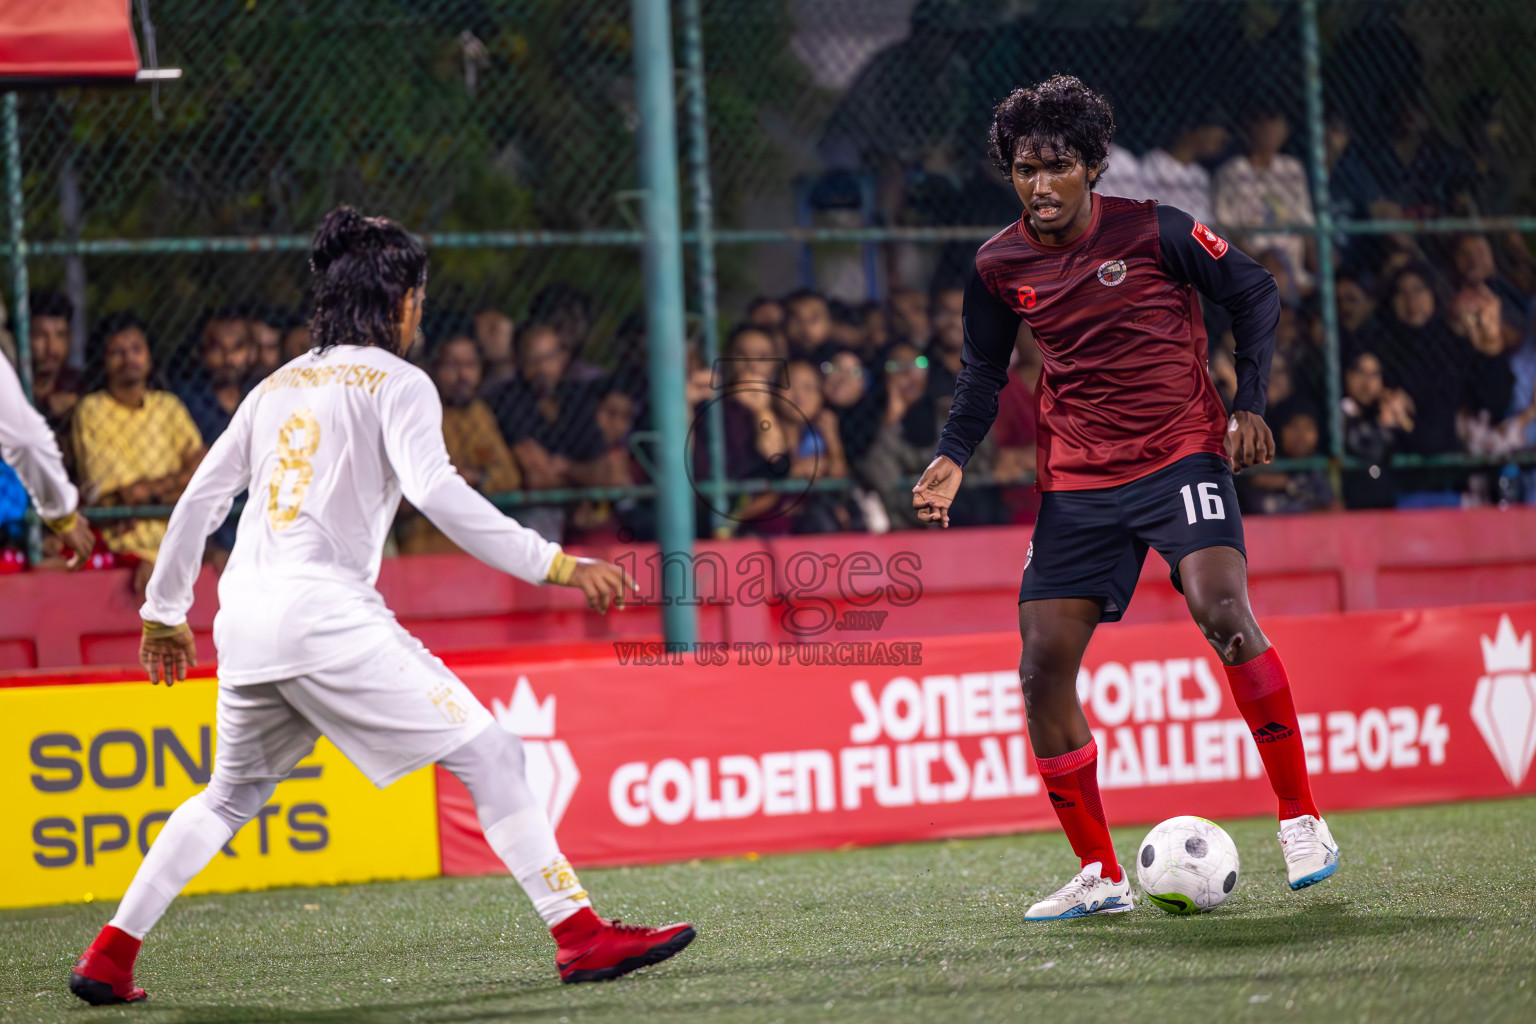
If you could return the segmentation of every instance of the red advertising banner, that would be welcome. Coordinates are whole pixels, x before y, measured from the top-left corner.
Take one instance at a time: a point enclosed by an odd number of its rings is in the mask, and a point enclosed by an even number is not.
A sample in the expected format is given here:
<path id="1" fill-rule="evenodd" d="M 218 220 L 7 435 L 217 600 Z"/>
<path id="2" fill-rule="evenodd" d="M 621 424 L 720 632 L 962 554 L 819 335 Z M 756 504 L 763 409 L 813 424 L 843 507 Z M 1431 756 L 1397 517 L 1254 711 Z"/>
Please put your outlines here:
<path id="1" fill-rule="evenodd" d="M 617 864 L 1055 828 L 1028 745 L 1016 672 L 1018 637 L 989 635 L 885 643 L 712 645 L 669 654 L 655 645 L 619 644 L 613 656 L 539 664 L 457 664 L 456 669 L 507 729 L 525 739 L 531 783 L 554 821 L 564 851 L 578 864 Z M 1536 603 L 1271 619 L 1264 625 L 1289 669 L 1317 799 L 1326 811 L 1536 792 L 1536 679 L 1531 662 Z M 1230 696 L 1221 666 L 1192 623 L 1102 627 L 1090 647 L 1077 686 L 1098 741 L 1101 788 L 1113 824 L 1147 823 L 1184 812 L 1216 818 L 1273 812 L 1274 803 L 1253 741 Z M 483 841 L 466 791 L 439 770 L 443 872 L 461 874 L 503 870 Z"/>

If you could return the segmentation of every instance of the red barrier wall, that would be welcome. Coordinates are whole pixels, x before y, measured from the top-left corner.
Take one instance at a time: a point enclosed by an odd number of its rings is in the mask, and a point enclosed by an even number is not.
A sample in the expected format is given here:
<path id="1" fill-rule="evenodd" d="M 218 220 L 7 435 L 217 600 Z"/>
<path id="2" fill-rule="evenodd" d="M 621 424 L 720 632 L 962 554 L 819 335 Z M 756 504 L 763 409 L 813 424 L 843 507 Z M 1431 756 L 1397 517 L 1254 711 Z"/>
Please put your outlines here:
<path id="1" fill-rule="evenodd" d="M 658 644 L 576 641 L 451 654 L 445 659 L 492 711 L 498 726 L 523 737 L 530 787 L 556 826 L 564 850 L 581 864 L 616 864 L 1055 828 L 1025 733 L 1013 632 L 843 643 L 836 634 L 805 644 L 708 644 L 672 656 Z M 1435 609 L 1272 617 L 1265 626 L 1289 668 L 1316 794 L 1326 810 L 1536 793 L 1536 672 L 1532 672 L 1536 601 Z M 1147 823 L 1179 812 L 1224 817 L 1270 812 L 1275 807 L 1253 742 L 1229 695 L 1222 669 L 1198 632 L 1186 623 L 1154 623 L 1101 629 L 1088 649 L 1077 688 L 1099 745 L 1104 805 L 1118 824 Z M 463 787 L 439 770 L 437 815 L 444 873 L 498 871 Z M 135 678 L 137 673 L 77 669 L 0 677 L 0 688 Z M 14 764 L 27 773 L 27 738 L 57 727 L 23 716 Z M 67 687 L 46 710 L 79 714 Z M 137 683 L 155 707 L 168 697 Z"/>
<path id="2" fill-rule="evenodd" d="M 1364 512 L 1246 519 L 1253 603 L 1262 616 L 1536 599 L 1536 507 L 1504 510 Z M 879 583 L 897 590 L 868 607 L 888 613 L 876 634 L 867 626 L 860 634 L 892 638 L 1013 629 L 1018 582 L 1030 536 L 1028 527 L 870 534 L 832 535 L 705 543 L 699 550 L 719 553 L 728 576 L 715 594 L 734 603 L 701 605 L 701 636 L 708 640 L 781 640 L 795 637 L 785 626 L 786 606 L 738 600 L 753 571 L 741 561 L 755 554 L 772 558 L 777 592 L 796 589 L 785 574 L 802 570 L 799 582 L 817 583 L 810 555 L 824 566 L 827 578 L 798 596 L 826 598 L 837 617 L 850 607 L 838 587 L 863 594 Z M 660 611 L 652 605 L 602 619 L 586 614 L 578 593 L 526 586 L 461 555 L 387 559 L 378 586 L 405 626 L 438 651 L 527 643 L 658 636 Z M 0 577 L 0 671 L 133 663 L 139 627 L 125 572 L 71 574 L 33 573 Z M 1185 616 L 1182 600 L 1171 588 L 1162 561 L 1152 555 L 1126 620 L 1131 623 L 1179 620 Z M 191 618 L 206 657 L 213 655 L 208 636 L 216 606 L 216 580 L 205 570 Z M 627 556 L 644 586 L 651 583 L 650 547 L 604 551 L 608 557 Z M 905 597 L 903 576 L 920 581 L 921 601 L 900 603 Z"/>
<path id="3" fill-rule="evenodd" d="M 1055 828 L 1055 819 L 1029 751 L 1016 672 L 1018 640 L 1009 633 L 892 643 L 883 651 L 907 664 L 787 666 L 777 646 L 768 665 L 742 664 L 736 651 L 659 665 L 617 664 L 614 657 L 547 663 L 450 663 L 505 728 L 524 737 L 530 784 L 557 828 L 563 850 L 578 864 L 617 864 Z M 1531 672 L 1536 603 L 1274 618 L 1265 628 L 1288 667 L 1317 800 L 1326 811 L 1536 792 L 1536 673 Z M 1184 812 L 1215 818 L 1275 812 L 1275 803 L 1250 733 L 1232 701 L 1223 670 L 1196 629 L 1152 623 L 1099 631 L 1089 648 L 1077 686 L 1100 749 L 1099 767 L 1106 811 L 1119 824 L 1149 823 Z M 444 874 L 502 871 L 481 835 L 471 801 L 457 781 L 438 770 Z"/>

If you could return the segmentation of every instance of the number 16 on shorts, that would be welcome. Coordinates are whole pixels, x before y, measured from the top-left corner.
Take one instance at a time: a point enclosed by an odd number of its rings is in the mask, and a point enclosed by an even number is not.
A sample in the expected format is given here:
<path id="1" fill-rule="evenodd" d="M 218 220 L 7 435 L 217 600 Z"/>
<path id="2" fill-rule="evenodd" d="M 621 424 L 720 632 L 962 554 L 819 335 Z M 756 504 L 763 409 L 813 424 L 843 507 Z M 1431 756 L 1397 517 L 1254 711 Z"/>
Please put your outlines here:
<path id="1" fill-rule="evenodd" d="M 1200 482 L 1197 489 L 1193 484 L 1185 484 L 1179 492 L 1183 500 L 1188 524 L 1193 526 L 1197 521 L 1197 516 L 1206 520 L 1221 520 L 1226 518 L 1223 499 L 1216 482 Z M 1197 509 L 1196 492 L 1199 500 Z"/>

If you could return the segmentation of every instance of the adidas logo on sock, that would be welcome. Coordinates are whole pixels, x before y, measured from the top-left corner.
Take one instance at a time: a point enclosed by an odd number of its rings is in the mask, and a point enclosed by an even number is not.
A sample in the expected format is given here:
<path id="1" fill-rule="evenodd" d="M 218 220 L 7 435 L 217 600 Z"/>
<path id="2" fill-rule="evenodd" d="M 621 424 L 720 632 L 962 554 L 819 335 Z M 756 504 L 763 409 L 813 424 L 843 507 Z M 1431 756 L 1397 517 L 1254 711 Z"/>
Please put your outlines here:
<path id="1" fill-rule="evenodd" d="M 1272 742 L 1288 738 L 1294 734 L 1294 730 L 1289 727 L 1276 722 L 1272 722 L 1251 731 L 1256 743 Z"/>
<path id="2" fill-rule="evenodd" d="M 1075 802 L 1067 799 L 1051 791 L 1048 791 L 1048 797 L 1056 808 L 1067 808 L 1075 806 Z"/>

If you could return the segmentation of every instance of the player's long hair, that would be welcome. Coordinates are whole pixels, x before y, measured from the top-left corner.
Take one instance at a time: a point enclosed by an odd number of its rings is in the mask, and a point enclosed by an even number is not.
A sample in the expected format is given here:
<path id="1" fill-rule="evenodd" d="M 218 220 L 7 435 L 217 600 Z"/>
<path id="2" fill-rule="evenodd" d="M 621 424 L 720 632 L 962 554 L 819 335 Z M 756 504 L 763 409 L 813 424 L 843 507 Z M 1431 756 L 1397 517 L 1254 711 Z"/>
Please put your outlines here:
<path id="1" fill-rule="evenodd" d="M 312 244 L 310 265 L 315 281 L 309 327 L 316 347 L 323 351 L 337 344 L 373 345 L 395 353 L 400 347 L 400 310 L 403 299 L 414 289 L 426 285 L 427 253 L 423 246 L 398 224 L 384 217 L 365 217 L 345 204 L 331 211 L 323 220 Z"/>
<path id="2" fill-rule="evenodd" d="M 1107 100 L 1072 75 L 1056 75 L 1033 87 L 1015 89 L 996 107 L 989 135 L 991 156 L 1005 177 L 1010 177 L 1020 141 L 1058 149 L 1064 146 L 1076 153 L 1090 171 L 1102 171 L 1115 130 L 1112 108 Z"/>

